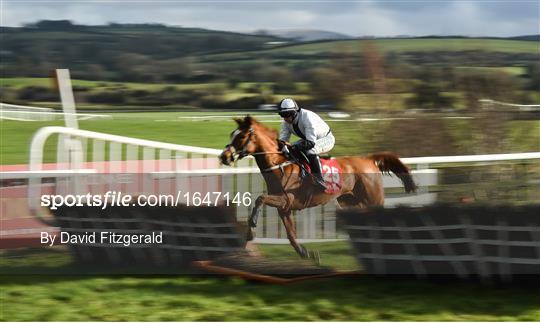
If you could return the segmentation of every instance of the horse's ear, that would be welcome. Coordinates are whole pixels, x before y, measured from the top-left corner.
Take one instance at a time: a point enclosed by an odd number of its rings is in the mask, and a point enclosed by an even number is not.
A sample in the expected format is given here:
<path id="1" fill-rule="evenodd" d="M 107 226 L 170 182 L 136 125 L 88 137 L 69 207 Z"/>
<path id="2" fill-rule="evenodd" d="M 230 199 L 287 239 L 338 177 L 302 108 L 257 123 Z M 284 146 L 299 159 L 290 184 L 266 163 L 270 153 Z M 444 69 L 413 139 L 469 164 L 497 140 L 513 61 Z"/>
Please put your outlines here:
<path id="1" fill-rule="evenodd" d="M 238 125 L 239 126 L 243 124 L 244 122 L 244 120 L 240 118 L 233 118 L 233 119 Z"/>
<path id="2" fill-rule="evenodd" d="M 251 116 L 248 114 L 244 119 L 244 124 L 247 125 L 252 125 L 255 121 L 255 119 Z"/>

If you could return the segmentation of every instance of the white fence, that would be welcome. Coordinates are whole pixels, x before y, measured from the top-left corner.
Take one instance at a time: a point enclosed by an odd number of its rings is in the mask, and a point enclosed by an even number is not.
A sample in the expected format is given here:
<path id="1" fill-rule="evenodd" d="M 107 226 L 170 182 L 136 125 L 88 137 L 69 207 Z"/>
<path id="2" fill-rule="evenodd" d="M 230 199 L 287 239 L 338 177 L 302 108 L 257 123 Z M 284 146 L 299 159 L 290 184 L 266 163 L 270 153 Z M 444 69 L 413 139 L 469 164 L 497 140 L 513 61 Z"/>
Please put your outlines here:
<path id="1" fill-rule="evenodd" d="M 76 180 L 57 181 L 56 190 L 67 192 L 71 194 L 79 194 L 103 189 L 121 191 L 126 188 L 127 183 L 125 178 L 121 182 L 115 176 L 119 174 L 151 174 L 155 172 L 176 172 L 182 170 L 213 168 L 219 165 L 216 155 L 217 150 L 204 148 L 171 144 L 63 127 L 43 127 L 35 134 L 31 143 L 29 167 L 30 174 L 41 174 L 41 177 L 29 176 L 29 200 L 31 209 L 39 210 L 39 197 L 42 184 L 42 178 L 53 177 L 60 171 L 70 171 L 78 173 L 78 176 L 73 176 Z M 138 182 L 135 193 L 156 192 L 155 182 L 149 177 L 132 179 Z M 108 182 L 103 182 L 104 175 L 100 183 L 91 182 L 83 173 L 107 174 Z M 48 139 L 57 135 L 55 156 L 46 156 Z"/>
<path id="2" fill-rule="evenodd" d="M 32 107 L 17 105 L 2 103 L 0 103 L 0 119 L 22 121 L 50 121 L 56 119 L 54 118 L 55 114 L 54 109 L 50 108 L 44 108 Z"/>
<path id="3" fill-rule="evenodd" d="M 19 121 L 46 121 L 63 120 L 67 114 L 50 108 L 42 108 L 9 104 L 4 103 L 0 103 L 0 119 Z M 108 115 L 99 114 L 77 113 L 73 113 L 73 116 L 79 120 L 100 119 L 112 119 L 112 116 Z"/>
<path id="4" fill-rule="evenodd" d="M 499 110 L 503 109 L 509 111 L 522 111 L 526 112 L 533 111 L 540 111 L 540 104 L 518 104 L 498 101 L 490 99 L 480 99 L 479 101 L 484 109 L 491 110 Z"/>
<path id="5" fill-rule="evenodd" d="M 30 207 L 36 211 L 41 211 L 39 195 L 44 193 L 44 177 L 53 177 L 61 170 L 62 176 L 56 179 L 55 194 L 81 194 L 97 192 L 118 191 L 134 194 L 158 192 L 162 194 L 180 192 L 250 192 L 253 199 L 266 190 L 263 179 L 251 158 L 247 158 L 232 168 L 220 166 L 218 159 L 221 150 L 165 143 L 62 127 L 44 127 L 35 134 L 31 144 L 30 158 L 29 195 Z M 437 184 L 437 170 L 427 168 L 436 164 L 467 163 L 495 163 L 516 160 L 540 159 L 540 152 L 532 153 L 465 156 L 451 156 L 402 158 L 403 162 L 416 168 L 413 172 L 420 189 L 416 195 L 387 195 L 386 206 L 401 204 L 423 205 L 433 203 L 436 199 L 436 193 L 429 192 L 429 187 Z M 298 236 L 303 241 L 314 241 L 341 238 L 336 230 L 335 211 L 336 207 L 333 203 L 304 210 L 296 213 Z M 274 208 L 263 208 L 263 217 L 259 220 L 258 237 L 269 240 L 284 238 L 284 231 Z M 384 180 L 385 188 L 402 187 L 397 178 L 385 176 Z M 247 218 L 251 207 L 236 207 L 237 219 L 242 220 Z M 51 141 L 57 135 L 56 154 L 45 156 Z M 90 178 L 93 174 L 104 174 L 97 183 Z M 130 174 L 138 178 L 119 177 L 119 174 Z M 74 173 L 76 180 L 66 176 L 70 172 Z"/>

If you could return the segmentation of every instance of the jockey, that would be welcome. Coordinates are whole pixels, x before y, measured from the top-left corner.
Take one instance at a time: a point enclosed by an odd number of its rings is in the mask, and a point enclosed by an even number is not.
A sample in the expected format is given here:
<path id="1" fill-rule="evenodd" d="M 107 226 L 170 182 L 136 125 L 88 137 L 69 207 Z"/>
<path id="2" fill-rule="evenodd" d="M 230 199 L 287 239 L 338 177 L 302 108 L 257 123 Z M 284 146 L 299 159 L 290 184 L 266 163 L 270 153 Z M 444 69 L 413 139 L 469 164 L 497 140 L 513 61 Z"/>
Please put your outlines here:
<path id="1" fill-rule="evenodd" d="M 294 143 L 292 148 L 297 149 L 305 153 L 309 160 L 311 169 L 317 184 L 322 190 L 326 189 L 322 175 L 320 158 L 318 154 L 328 152 L 334 147 L 335 139 L 328 124 L 320 117 L 315 113 L 306 109 L 301 109 L 293 99 L 289 98 L 284 98 L 278 105 L 278 113 L 284 119 L 280 133 L 279 140 L 286 141 L 290 139 L 291 133 L 301 138 L 301 139 Z"/>

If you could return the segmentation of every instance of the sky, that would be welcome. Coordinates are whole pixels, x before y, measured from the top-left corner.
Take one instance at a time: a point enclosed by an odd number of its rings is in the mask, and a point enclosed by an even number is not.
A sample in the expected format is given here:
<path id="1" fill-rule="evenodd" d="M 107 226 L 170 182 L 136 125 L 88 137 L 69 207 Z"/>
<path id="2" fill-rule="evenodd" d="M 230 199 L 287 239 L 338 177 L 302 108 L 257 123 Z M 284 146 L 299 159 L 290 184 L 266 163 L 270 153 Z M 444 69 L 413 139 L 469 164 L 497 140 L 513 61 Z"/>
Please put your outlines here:
<path id="1" fill-rule="evenodd" d="M 540 34 L 540 0 L 496 1 L 442 0 L 436 1 L 418 0 L 414 1 L 398 0 L 379 1 L 371 0 L 345 0 L 329 1 L 317 0 L 275 1 L 215 0 L 188 1 L 176 0 L 137 1 L 131 0 L 59 0 L 51 1 L 29 0 L 1 0 L 1 26 L 20 26 L 42 20 L 70 20 L 76 24 L 99 25 L 113 23 L 159 23 L 173 26 L 196 27 L 219 30 L 247 32 L 264 29 L 314 29 L 338 32 L 357 37 L 364 36 L 374 36 L 383 37 L 409 35 L 413 36 L 436 35 L 493 36 L 502 37 L 522 35 Z"/>

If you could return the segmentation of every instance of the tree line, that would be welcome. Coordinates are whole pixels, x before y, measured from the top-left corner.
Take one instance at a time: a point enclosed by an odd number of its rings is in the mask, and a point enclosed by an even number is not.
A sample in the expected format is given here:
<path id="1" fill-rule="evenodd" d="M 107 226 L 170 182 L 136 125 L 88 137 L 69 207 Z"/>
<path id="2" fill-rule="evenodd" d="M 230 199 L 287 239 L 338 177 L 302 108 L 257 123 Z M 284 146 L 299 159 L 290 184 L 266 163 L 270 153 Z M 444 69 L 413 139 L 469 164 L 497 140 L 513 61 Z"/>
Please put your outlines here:
<path id="1" fill-rule="evenodd" d="M 117 105 L 162 105 L 175 104 L 222 108 L 226 107 L 239 108 L 268 102 L 273 94 L 303 95 L 310 104 L 343 108 L 351 107 L 351 97 L 357 94 L 371 94 L 383 97 L 392 94 L 409 94 L 403 104 L 408 108 L 436 110 L 456 107 L 456 92 L 468 109 L 478 108 L 477 99 L 486 97 L 498 100 L 527 103 L 538 100 L 536 93 L 540 87 L 540 55 L 532 53 L 512 53 L 480 50 L 444 51 L 446 50 L 389 52 L 380 50 L 374 42 L 367 42 L 355 52 L 343 51 L 304 53 L 265 51 L 271 42 L 285 40 L 265 35 L 250 35 L 200 29 L 141 24 L 96 26 L 75 25 L 68 21 L 41 21 L 21 28 L 2 28 L 3 44 L 0 54 L 3 66 L 3 77 L 48 77 L 51 70 L 61 67 L 71 69 L 72 78 L 86 80 L 149 83 L 182 84 L 188 83 L 221 85 L 200 90 L 185 90 L 165 86 L 155 90 L 133 90 L 129 88 L 105 88 L 98 90 L 80 88 L 76 91 L 84 102 Z M 14 100 L 46 101 L 54 99 L 55 94 L 43 88 L 29 86 L 21 89 L 2 88 L 2 94 Z M 508 73 L 503 69 L 510 67 L 519 68 L 521 73 Z M 223 94 L 232 92 L 242 94 L 232 99 Z M 242 53 L 231 58 L 218 53 Z M 255 83 L 247 87 L 241 85 L 246 83 Z M 385 105 L 384 101 L 375 105 Z"/>

